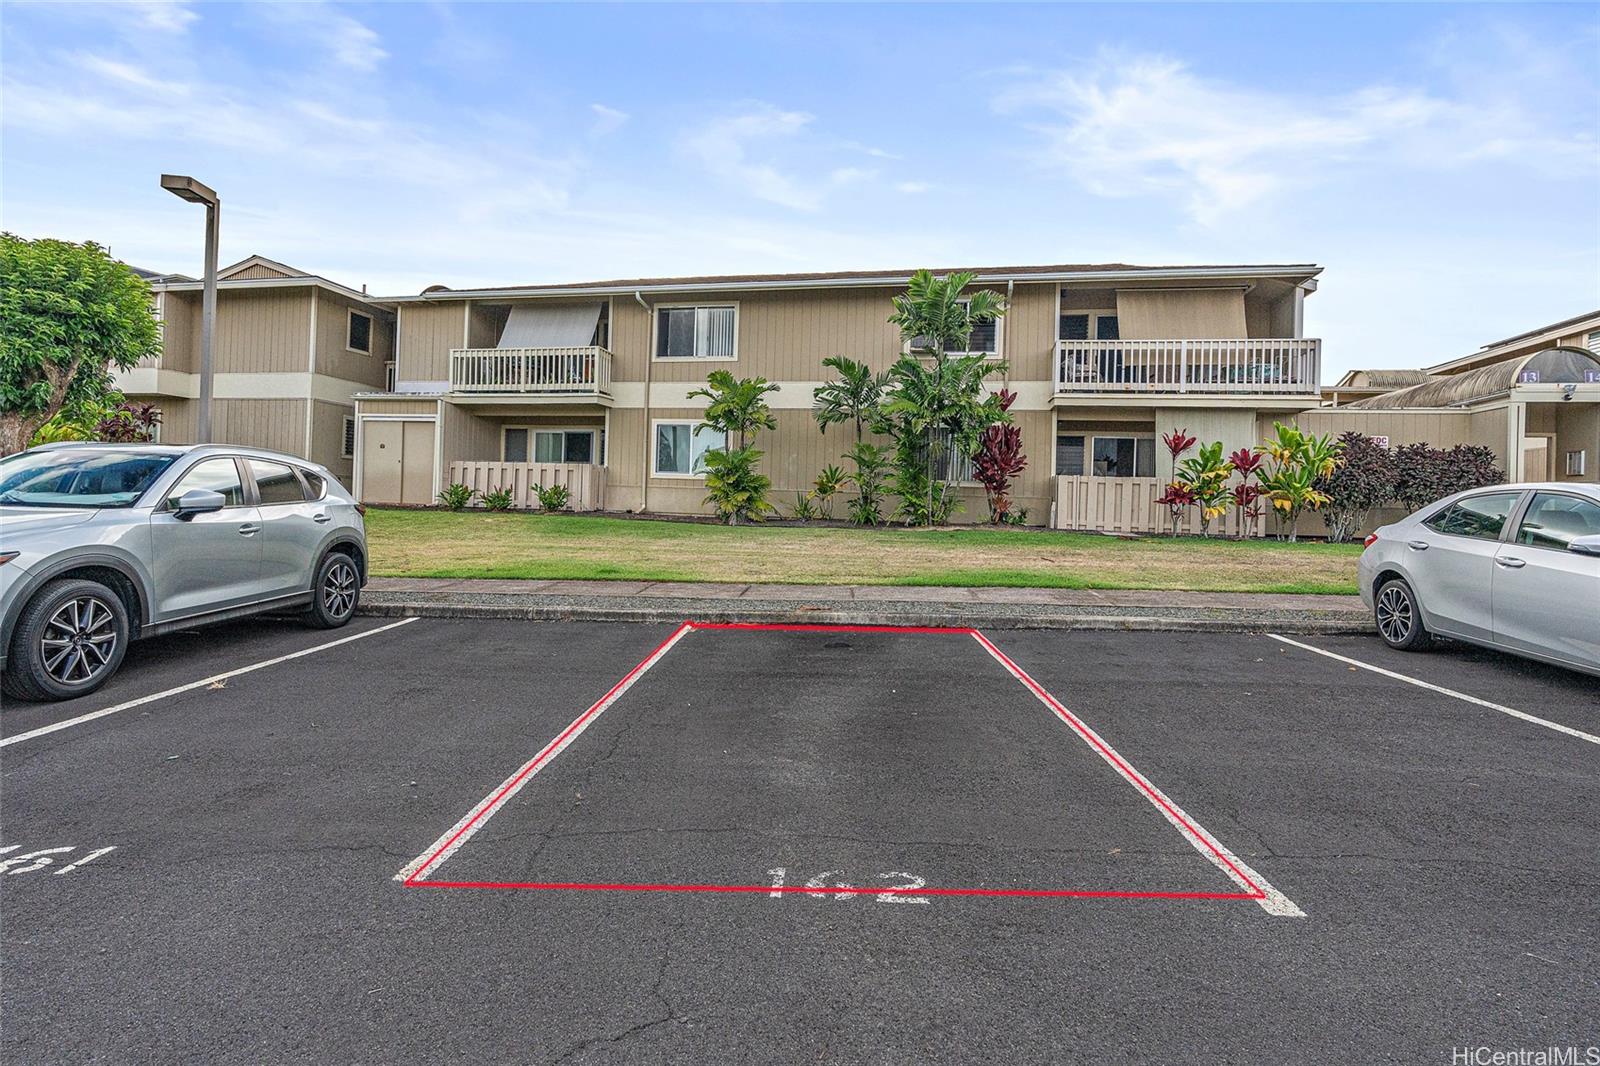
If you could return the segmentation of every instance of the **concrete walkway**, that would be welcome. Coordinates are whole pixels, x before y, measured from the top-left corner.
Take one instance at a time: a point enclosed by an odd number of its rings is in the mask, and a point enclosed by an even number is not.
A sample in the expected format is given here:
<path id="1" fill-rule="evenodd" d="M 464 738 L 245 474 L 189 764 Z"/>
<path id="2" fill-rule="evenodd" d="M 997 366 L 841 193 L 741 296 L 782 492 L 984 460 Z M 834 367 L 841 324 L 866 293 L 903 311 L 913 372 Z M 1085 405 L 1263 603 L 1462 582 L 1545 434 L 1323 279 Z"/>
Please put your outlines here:
<path id="1" fill-rule="evenodd" d="M 623 581 L 373 578 L 363 594 L 363 614 L 675 622 L 683 620 L 985 626 L 991 628 L 1195 629 L 1232 631 L 1365 632 L 1371 624 L 1359 597 L 1134 590 L 1099 590 L 689 583 Z"/>

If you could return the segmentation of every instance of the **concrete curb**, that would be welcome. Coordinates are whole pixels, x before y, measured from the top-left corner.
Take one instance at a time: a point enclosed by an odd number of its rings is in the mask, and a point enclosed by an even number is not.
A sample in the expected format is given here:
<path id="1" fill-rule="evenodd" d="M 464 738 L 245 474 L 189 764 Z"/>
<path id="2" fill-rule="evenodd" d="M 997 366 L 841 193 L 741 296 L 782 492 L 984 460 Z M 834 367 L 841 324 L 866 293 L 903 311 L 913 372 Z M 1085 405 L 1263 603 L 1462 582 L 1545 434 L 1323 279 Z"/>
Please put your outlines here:
<path id="1" fill-rule="evenodd" d="M 774 602 L 678 599 L 647 606 L 634 602 L 578 602 L 551 597 L 549 602 L 530 602 L 531 597 L 505 597 L 506 602 L 476 602 L 451 598 L 380 594 L 364 597 L 359 613 L 369 616 L 652 623 L 676 624 L 683 621 L 880 625 L 955 626 L 1009 629 L 1242 632 L 1272 631 L 1293 634 L 1341 634 L 1369 632 L 1370 624 L 1363 612 L 1344 611 L 1319 614 L 1241 609 L 1105 609 L 1058 607 L 1019 609 L 1005 605 L 963 605 L 955 609 L 910 601 L 823 607 Z"/>

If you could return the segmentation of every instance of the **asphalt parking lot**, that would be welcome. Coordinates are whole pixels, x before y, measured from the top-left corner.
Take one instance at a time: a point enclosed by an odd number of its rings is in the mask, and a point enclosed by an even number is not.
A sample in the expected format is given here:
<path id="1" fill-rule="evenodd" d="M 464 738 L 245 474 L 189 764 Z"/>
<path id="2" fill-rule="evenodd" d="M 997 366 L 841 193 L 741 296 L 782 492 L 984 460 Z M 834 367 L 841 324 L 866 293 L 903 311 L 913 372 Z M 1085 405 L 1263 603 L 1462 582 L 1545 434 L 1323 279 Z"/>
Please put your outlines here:
<path id="1" fill-rule="evenodd" d="M 1368 638 L 1179 633 L 810 631 L 363 617 L 334 635 L 264 620 L 136 644 L 114 682 L 83 701 L 4 709 L 0 1054 L 7 1063 L 77 1061 L 881 1062 L 1345 1061 L 1450 1062 L 1452 1049 L 1600 1045 L 1600 685 L 1592 678 L 1457 646 L 1404 656 Z"/>

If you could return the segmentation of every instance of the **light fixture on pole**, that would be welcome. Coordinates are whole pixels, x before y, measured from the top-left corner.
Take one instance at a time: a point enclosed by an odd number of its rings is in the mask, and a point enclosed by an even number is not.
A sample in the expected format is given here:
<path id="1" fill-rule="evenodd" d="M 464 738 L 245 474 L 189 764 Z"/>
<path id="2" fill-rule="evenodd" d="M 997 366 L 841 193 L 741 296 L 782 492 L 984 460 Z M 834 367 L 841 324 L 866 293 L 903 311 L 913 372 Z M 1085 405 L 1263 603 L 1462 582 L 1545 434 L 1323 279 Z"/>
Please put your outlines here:
<path id="1" fill-rule="evenodd" d="M 205 205 L 206 211 L 205 254 L 203 284 L 200 377 L 196 433 L 197 443 L 209 443 L 211 439 L 211 403 L 213 388 L 213 346 L 217 293 L 217 265 L 220 200 L 213 190 L 190 176 L 163 174 L 160 179 L 161 187 L 184 200 Z"/>

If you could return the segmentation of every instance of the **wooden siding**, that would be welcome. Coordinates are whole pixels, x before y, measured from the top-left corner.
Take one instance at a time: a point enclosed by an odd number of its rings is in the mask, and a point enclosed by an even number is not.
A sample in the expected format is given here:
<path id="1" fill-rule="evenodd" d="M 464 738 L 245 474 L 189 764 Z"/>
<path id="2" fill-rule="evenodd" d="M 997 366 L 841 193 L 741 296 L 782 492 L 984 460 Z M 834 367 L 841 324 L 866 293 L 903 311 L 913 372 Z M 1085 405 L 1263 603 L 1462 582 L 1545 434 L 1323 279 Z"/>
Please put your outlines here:
<path id="1" fill-rule="evenodd" d="M 137 402 L 151 402 L 161 410 L 162 419 L 159 436 L 162 443 L 189 444 L 195 442 L 197 423 L 197 401 L 187 399 L 164 397 L 144 397 L 132 396 L 128 398 Z"/>
<path id="2" fill-rule="evenodd" d="M 227 280 L 279 279 L 292 277 L 296 276 L 263 264 L 257 264 L 228 275 Z"/>
<path id="3" fill-rule="evenodd" d="M 1117 293 L 1119 334 L 1122 339 L 1187 339 L 1246 338 L 1247 332 L 1243 291 L 1239 288 L 1194 290 L 1124 289 Z"/>
<path id="4" fill-rule="evenodd" d="M 440 407 L 442 443 L 441 457 L 445 465 L 458 460 L 476 460 L 499 459 L 501 455 L 501 433 L 498 421 L 474 415 L 469 410 L 444 402 Z"/>
<path id="5" fill-rule="evenodd" d="M 165 369 L 183 372 L 197 372 L 199 368 L 200 322 L 201 301 L 198 294 L 168 292 L 162 295 L 163 312 L 162 341 L 162 353 L 157 365 Z"/>
<path id="6" fill-rule="evenodd" d="M 354 406 L 318 400 L 312 404 L 312 443 L 310 459 L 325 466 L 347 489 L 353 485 L 353 457 L 341 457 L 344 419 L 355 415 Z"/>
<path id="7" fill-rule="evenodd" d="M 1600 481 L 1600 405 L 1590 404 L 1579 406 L 1570 404 L 1555 410 L 1556 454 L 1556 479 L 1595 483 Z M 1581 451 L 1585 453 L 1585 475 L 1568 477 L 1565 472 L 1565 454 L 1570 451 Z"/>
<path id="8" fill-rule="evenodd" d="M 305 373 L 308 368 L 310 337 L 310 303 L 312 290 L 291 288 L 244 292 L 225 290 L 219 293 L 215 340 L 215 372 L 220 373 L 281 372 Z M 193 343 L 198 348 L 200 331 L 196 329 Z"/>
<path id="9" fill-rule="evenodd" d="M 559 484 L 569 489 L 569 510 L 589 511 L 605 509 L 606 468 L 597 464 L 542 464 L 491 462 L 450 462 L 447 482 L 463 484 L 480 493 L 496 490 L 510 490 L 515 508 L 530 509 L 540 506 L 533 487 L 548 488 Z M 483 507 L 481 499 L 474 506 Z"/>
<path id="10" fill-rule="evenodd" d="M 1164 484 L 1173 478 L 1173 462 L 1169 452 L 1159 441 L 1163 435 L 1180 429 L 1197 438 L 1197 445 L 1222 441 L 1224 457 L 1241 447 L 1258 447 L 1262 437 L 1258 427 L 1258 416 L 1255 410 L 1247 408 L 1164 408 L 1155 411 L 1154 428 L 1156 436 L 1156 477 Z"/>
<path id="11" fill-rule="evenodd" d="M 398 343 L 397 381 L 447 381 L 449 374 L 449 351 L 462 346 L 464 330 L 462 302 L 406 304 L 400 310 Z"/>
<path id="12" fill-rule="evenodd" d="M 360 413 L 364 415 L 419 415 L 434 416 L 439 403 L 431 399 L 393 399 L 382 397 L 380 398 L 363 398 L 357 401 Z"/>
<path id="13" fill-rule="evenodd" d="M 393 356 L 393 318 L 381 311 L 322 290 L 317 290 L 317 333 L 316 372 L 341 379 L 359 382 L 378 390 L 385 385 L 385 362 Z M 348 351 L 348 316 L 352 308 L 372 318 L 370 354 Z"/>
<path id="14" fill-rule="evenodd" d="M 301 399 L 217 399 L 212 404 L 213 437 L 216 442 L 270 449 L 304 457 L 307 400 Z"/>

